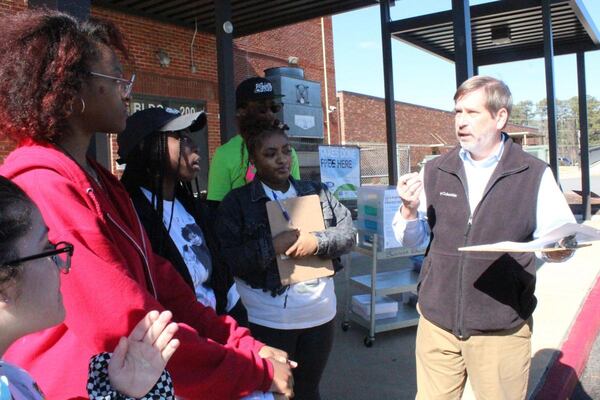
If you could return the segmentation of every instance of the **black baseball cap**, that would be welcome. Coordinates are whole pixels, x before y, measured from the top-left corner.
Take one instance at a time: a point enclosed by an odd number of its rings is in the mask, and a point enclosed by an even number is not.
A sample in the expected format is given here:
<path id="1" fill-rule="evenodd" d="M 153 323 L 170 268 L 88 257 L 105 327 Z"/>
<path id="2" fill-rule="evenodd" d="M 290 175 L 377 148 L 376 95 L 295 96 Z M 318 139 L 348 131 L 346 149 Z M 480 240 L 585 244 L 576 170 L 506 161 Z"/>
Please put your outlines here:
<path id="1" fill-rule="evenodd" d="M 192 131 L 196 131 L 202 129 L 206 124 L 206 116 L 204 111 L 182 115 L 178 110 L 170 108 L 155 107 L 142 110 L 136 112 L 127 118 L 125 130 L 117 135 L 118 151 L 119 158 L 118 163 L 123 164 L 127 162 L 127 158 L 135 147 L 145 138 L 151 134 L 157 132 L 179 131 L 188 128 Z"/>
<path id="2" fill-rule="evenodd" d="M 285 97 L 283 95 L 274 93 L 272 82 L 265 78 L 259 77 L 252 77 L 254 78 L 249 78 L 241 82 L 236 89 L 236 107 L 239 108 L 245 105 L 247 102 L 261 100 Z"/>

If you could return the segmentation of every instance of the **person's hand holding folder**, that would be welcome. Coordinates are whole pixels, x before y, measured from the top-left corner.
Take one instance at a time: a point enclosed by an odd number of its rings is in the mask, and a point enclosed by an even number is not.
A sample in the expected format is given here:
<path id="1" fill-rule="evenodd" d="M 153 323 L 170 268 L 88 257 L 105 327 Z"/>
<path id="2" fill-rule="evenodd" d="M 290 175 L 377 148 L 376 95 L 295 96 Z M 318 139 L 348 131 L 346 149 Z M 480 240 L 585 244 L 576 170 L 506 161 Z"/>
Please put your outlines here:
<path id="1" fill-rule="evenodd" d="M 305 231 L 300 230 L 297 240 L 285 251 L 285 255 L 289 257 L 296 258 L 306 257 L 307 256 L 316 254 L 318 248 L 318 244 L 317 239 L 312 233 Z"/>
<path id="2" fill-rule="evenodd" d="M 288 249 L 297 241 L 300 235 L 300 231 L 297 229 L 293 229 L 291 230 L 287 230 L 282 232 L 278 234 L 273 237 L 273 245 L 276 255 L 284 254 L 288 255 L 287 254 Z"/>
<path id="3" fill-rule="evenodd" d="M 282 200 L 267 201 L 266 205 L 269 223 L 273 237 L 273 245 L 277 258 L 277 262 L 281 283 L 286 285 L 334 275 L 334 271 L 331 259 L 317 256 L 318 244 L 317 237 L 311 232 L 320 232 L 326 230 L 319 196 L 315 194 Z"/>
<path id="4" fill-rule="evenodd" d="M 277 198 L 273 191 L 274 199 L 282 213 L 282 215 L 287 222 L 289 227 L 293 229 L 279 233 L 273 239 L 273 243 L 276 254 L 283 254 L 287 257 L 298 258 L 315 254 L 318 249 L 318 244 L 317 239 L 312 233 L 293 228 L 291 217 L 289 212 L 284 205 L 281 199 Z"/>

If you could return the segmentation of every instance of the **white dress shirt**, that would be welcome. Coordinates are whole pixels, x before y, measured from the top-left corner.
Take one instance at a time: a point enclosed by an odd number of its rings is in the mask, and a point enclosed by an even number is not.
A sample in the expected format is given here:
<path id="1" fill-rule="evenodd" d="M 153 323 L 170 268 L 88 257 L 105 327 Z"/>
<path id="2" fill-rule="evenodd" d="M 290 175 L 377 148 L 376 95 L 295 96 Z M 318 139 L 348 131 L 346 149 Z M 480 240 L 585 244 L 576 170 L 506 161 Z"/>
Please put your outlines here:
<path id="1" fill-rule="evenodd" d="M 536 215 L 536 228 L 533 234 L 534 240 L 565 223 L 576 222 L 563 194 L 555 181 L 551 169 L 547 167 L 542 177 L 538 191 Z M 505 141 L 507 137 L 504 133 L 503 140 L 493 154 L 486 159 L 477 161 L 472 159 L 468 151 L 461 149 L 459 154 L 464 166 L 468 185 L 468 197 L 471 213 L 473 214 L 483 195 L 485 188 L 503 153 Z M 419 200 L 418 217 L 413 220 L 405 220 L 398 209 L 394 217 L 393 226 L 395 237 L 402 246 L 413 248 L 422 248 L 428 245 L 430 237 L 430 232 L 426 214 L 426 195 L 424 185 Z M 420 171 L 420 177 L 425 185 L 424 168 Z"/>

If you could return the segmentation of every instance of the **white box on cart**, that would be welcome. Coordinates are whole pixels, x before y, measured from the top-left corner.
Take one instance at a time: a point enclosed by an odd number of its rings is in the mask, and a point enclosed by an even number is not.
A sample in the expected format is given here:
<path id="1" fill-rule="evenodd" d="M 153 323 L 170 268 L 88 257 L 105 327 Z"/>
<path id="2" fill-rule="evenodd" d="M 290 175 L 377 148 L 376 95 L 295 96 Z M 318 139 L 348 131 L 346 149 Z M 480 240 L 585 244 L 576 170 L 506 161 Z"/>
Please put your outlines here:
<path id="1" fill-rule="evenodd" d="M 375 319 L 378 320 L 380 319 L 395 318 L 398 312 L 398 302 L 386 296 L 376 296 L 375 313 Z M 370 318 L 371 308 L 370 302 L 371 296 L 370 294 L 361 294 L 352 296 L 352 311 L 367 320 Z"/>

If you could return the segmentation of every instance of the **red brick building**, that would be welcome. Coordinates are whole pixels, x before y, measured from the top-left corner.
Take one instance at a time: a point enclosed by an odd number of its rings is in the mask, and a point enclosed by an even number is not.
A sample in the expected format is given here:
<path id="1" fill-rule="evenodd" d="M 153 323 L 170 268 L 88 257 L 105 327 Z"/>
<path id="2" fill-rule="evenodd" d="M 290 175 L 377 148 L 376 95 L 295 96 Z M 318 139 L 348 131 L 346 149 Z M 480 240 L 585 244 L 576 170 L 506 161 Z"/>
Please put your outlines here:
<path id="1" fill-rule="evenodd" d="M 136 76 L 131 106 L 132 111 L 158 104 L 165 104 L 190 111 L 204 109 L 208 117 L 207 137 L 204 144 L 200 144 L 201 154 L 206 161 L 206 173 L 209 159 L 220 142 L 220 134 L 216 44 L 214 35 L 198 32 L 194 38 L 194 30 L 92 5 L 91 15 L 114 21 L 122 30 L 127 39 L 132 57 L 130 62 L 125 65 L 128 73 L 135 72 Z M 321 83 L 321 104 L 323 111 L 323 143 L 342 143 L 385 143 L 385 116 L 383 99 L 349 92 L 340 92 L 336 95 L 332 24 L 331 17 L 324 17 L 236 39 L 234 43 L 234 86 L 249 76 L 264 75 L 263 69 L 288 65 L 291 56 L 304 71 L 305 79 Z M 450 112 L 405 103 L 396 102 L 397 144 L 410 145 L 410 159 L 413 166 L 433 151 L 432 145 L 451 145 L 455 143 L 452 126 L 453 116 Z M 0 16 L 27 8 L 27 0 L 0 0 Z M 110 158 L 105 162 L 117 172 L 115 135 L 108 140 L 103 135 L 95 142 L 107 146 Z M 0 163 L 12 149 L 12 145 L 0 137 Z M 170 59 L 169 66 L 161 67 L 157 56 L 158 52 L 167 53 Z M 509 126 L 508 131 L 535 131 L 530 128 Z M 385 157 L 379 157 L 381 162 L 386 162 Z"/>
<path id="2" fill-rule="evenodd" d="M 208 138 L 205 158 L 209 157 L 220 143 L 220 135 L 216 45 L 214 35 L 198 32 L 193 40 L 194 30 L 133 15 L 121 13 L 92 5 L 91 15 L 114 21 L 126 35 L 133 61 L 125 65 L 127 71 L 136 73 L 132 102 L 137 107 L 145 107 L 156 101 L 170 101 L 179 107 L 204 108 L 208 118 Z M 235 85 L 249 76 L 264 75 L 263 70 L 270 67 L 288 66 L 289 57 L 297 58 L 297 66 L 304 69 L 305 79 L 320 82 L 322 107 L 336 103 L 335 72 L 334 65 L 332 23 L 329 16 L 239 38 L 234 41 Z M 27 8 L 26 0 L 0 0 L 0 16 Z M 0 138 L 0 163 L 12 149 L 12 145 Z M 156 54 L 161 50 L 168 54 L 171 61 L 168 67 L 161 67 Z M 330 120 L 331 143 L 339 143 L 336 120 Z M 108 145 L 112 147 L 111 163 L 116 171 L 115 158 L 116 143 L 113 137 Z M 323 133 L 327 141 L 327 119 L 324 118 Z M 196 71 L 192 71 L 193 64 Z"/>

